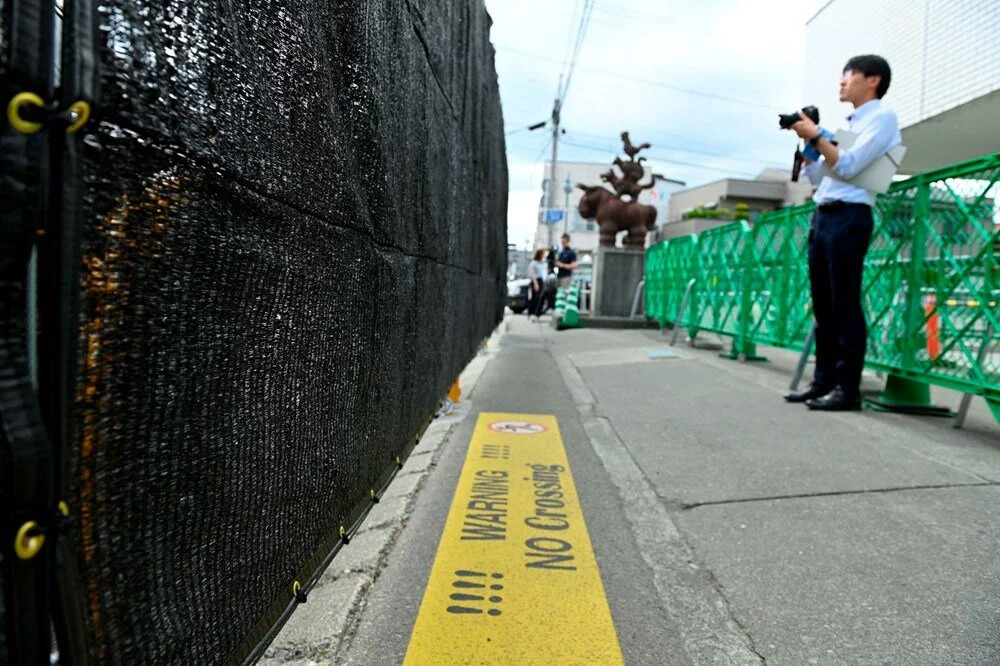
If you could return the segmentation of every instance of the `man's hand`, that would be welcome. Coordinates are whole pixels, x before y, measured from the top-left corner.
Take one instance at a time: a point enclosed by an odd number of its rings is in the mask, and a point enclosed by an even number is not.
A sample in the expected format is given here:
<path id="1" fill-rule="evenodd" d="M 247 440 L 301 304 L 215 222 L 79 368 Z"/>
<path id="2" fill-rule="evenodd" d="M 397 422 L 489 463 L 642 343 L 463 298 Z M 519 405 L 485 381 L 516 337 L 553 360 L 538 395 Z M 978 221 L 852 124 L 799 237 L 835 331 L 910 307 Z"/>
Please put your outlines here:
<path id="1" fill-rule="evenodd" d="M 790 129 L 796 132 L 799 137 L 807 141 L 812 139 L 820 133 L 818 126 L 810 119 L 806 115 L 799 111 L 800 120 L 791 125 Z"/>

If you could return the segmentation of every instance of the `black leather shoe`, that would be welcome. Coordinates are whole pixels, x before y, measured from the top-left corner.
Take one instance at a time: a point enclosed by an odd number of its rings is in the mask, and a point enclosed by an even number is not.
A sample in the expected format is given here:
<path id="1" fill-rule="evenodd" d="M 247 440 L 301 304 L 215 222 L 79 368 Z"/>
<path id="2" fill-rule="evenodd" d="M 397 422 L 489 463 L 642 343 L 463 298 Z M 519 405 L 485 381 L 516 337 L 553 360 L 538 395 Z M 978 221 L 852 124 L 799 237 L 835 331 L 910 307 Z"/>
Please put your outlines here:
<path id="1" fill-rule="evenodd" d="M 792 403 L 803 403 L 811 399 L 819 398 L 829 393 L 833 388 L 811 384 L 808 388 L 802 391 L 790 393 L 784 396 L 785 401 Z"/>
<path id="2" fill-rule="evenodd" d="M 860 395 L 848 395 L 839 386 L 824 396 L 806 401 L 806 405 L 810 410 L 833 411 L 855 411 L 861 409 L 861 404 Z"/>

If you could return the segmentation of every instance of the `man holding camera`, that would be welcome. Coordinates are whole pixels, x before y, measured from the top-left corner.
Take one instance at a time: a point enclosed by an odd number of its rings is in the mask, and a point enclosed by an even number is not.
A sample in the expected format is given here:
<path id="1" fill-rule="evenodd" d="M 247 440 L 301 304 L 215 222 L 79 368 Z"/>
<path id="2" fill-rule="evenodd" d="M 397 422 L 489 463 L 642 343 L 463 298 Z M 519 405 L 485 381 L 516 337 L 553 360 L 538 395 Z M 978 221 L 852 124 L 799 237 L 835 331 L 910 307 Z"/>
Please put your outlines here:
<path id="1" fill-rule="evenodd" d="M 901 142 L 896 114 L 880 104 L 889 86 L 891 75 L 888 63 L 877 55 L 862 55 L 850 59 L 844 68 L 840 82 L 840 101 L 852 103 L 854 110 L 848 118 L 850 131 L 858 136 L 851 149 L 841 149 L 821 132 L 820 128 L 804 114 L 790 128 L 816 149 L 821 156 L 818 161 L 807 164 L 803 171 L 818 188 L 815 193 L 816 210 L 809 236 L 808 261 L 816 329 L 816 364 L 814 380 L 807 390 L 784 396 L 788 402 L 803 403 L 813 410 L 844 411 L 861 409 L 860 384 L 867 343 L 867 327 L 861 301 L 861 289 L 863 262 L 873 231 L 872 207 L 876 194 L 850 183 L 852 178 Z M 821 175 L 824 163 L 837 177 Z"/>

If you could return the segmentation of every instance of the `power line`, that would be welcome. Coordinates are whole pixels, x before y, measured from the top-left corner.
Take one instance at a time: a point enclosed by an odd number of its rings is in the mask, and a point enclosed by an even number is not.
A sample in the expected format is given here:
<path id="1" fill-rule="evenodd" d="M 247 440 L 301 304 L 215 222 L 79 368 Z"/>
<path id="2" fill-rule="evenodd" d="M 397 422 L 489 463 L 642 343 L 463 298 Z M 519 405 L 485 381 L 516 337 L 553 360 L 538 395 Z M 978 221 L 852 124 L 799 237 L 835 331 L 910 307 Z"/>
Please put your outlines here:
<path id="1" fill-rule="evenodd" d="M 758 174 L 743 171 L 702 165 L 683 161 L 676 160 L 653 154 L 648 154 L 649 159 L 665 163 L 730 174 L 736 174 L 754 177 Z M 607 149 L 589 145 L 581 144 L 565 139 L 562 141 L 567 145 L 579 148 L 598 152 L 607 153 Z"/>
<path id="2" fill-rule="evenodd" d="M 594 6 L 594 0 L 584 0 L 584 5 L 581 12 L 580 22 L 572 55 L 564 80 L 565 82 L 558 94 L 560 106 L 562 106 L 568 92 L 572 78 L 591 17 Z"/>
<path id="3" fill-rule="evenodd" d="M 612 76 L 619 80 L 628 80 L 701 97 L 720 100 L 773 111 L 779 108 L 770 105 L 708 92 L 691 89 L 659 81 L 638 77 L 624 75 L 618 72 L 590 66 L 576 65 L 579 69 Z M 522 56 L 545 61 L 558 63 L 559 61 L 550 57 L 540 54 L 526 51 L 516 48 L 498 44 L 494 44 L 495 49 L 511 52 Z"/>
<path id="4" fill-rule="evenodd" d="M 753 162 L 778 166 L 782 163 L 771 160 L 713 152 L 659 143 L 656 145 L 662 148 L 706 156 L 723 158 L 738 161 Z M 605 136 L 584 133 L 575 131 L 569 133 L 605 140 L 614 143 L 615 139 Z"/>
<path id="5" fill-rule="evenodd" d="M 542 158 L 546 151 L 552 143 L 552 138 L 550 135 L 536 157 L 532 162 L 532 164 L 538 163 Z"/>
<path id="6" fill-rule="evenodd" d="M 580 11 L 584 0 L 575 0 L 574 8 L 569 25 L 570 27 L 567 37 L 567 43 L 565 55 L 562 62 L 561 72 L 567 67 L 572 53 L 574 42 L 574 32 L 573 27 L 575 24 L 577 15 Z"/>

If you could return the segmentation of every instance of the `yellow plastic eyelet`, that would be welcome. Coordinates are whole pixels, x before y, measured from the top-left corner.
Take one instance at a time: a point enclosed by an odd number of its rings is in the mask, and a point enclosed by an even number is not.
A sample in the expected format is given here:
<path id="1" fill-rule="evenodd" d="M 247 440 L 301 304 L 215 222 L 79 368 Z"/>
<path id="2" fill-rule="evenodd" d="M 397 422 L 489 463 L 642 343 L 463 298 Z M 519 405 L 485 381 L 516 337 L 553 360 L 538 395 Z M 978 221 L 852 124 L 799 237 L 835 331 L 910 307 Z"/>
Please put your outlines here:
<path id="1" fill-rule="evenodd" d="M 345 528 L 341 525 L 339 528 L 339 535 L 342 539 L 344 537 L 346 532 Z"/>
<path id="2" fill-rule="evenodd" d="M 44 545 L 45 539 L 45 535 L 40 532 L 40 527 L 38 523 L 34 521 L 26 521 L 18 531 L 15 540 L 15 552 L 18 557 L 23 560 L 31 559 L 38 554 Z"/>
<path id="3" fill-rule="evenodd" d="M 69 516 L 70 513 L 68 505 L 65 501 L 60 501 L 58 504 L 58 508 L 60 512 L 63 516 Z"/>
<path id="4" fill-rule="evenodd" d="M 20 107 L 24 104 L 30 104 L 39 107 L 44 108 L 45 104 L 43 99 L 37 94 L 30 92 L 22 92 L 14 96 L 10 101 L 7 108 L 7 117 L 10 124 L 17 132 L 24 134 L 32 134 L 40 131 L 44 126 L 40 123 L 27 121 L 20 117 Z"/>
<path id="5" fill-rule="evenodd" d="M 301 590 L 301 586 L 299 582 L 297 580 L 293 582 L 292 590 L 293 598 L 297 598 L 300 590 Z"/>
<path id="6" fill-rule="evenodd" d="M 74 103 L 68 108 L 68 112 L 76 115 L 77 120 L 67 127 L 66 132 L 72 134 L 79 130 L 83 125 L 87 123 L 90 117 L 91 113 L 90 105 L 86 102 L 81 100 Z"/>
<path id="7" fill-rule="evenodd" d="M 373 501 L 375 498 L 375 493 L 374 489 L 370 489 L 370 497 Z"/>

